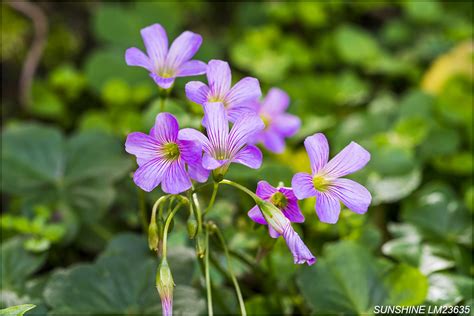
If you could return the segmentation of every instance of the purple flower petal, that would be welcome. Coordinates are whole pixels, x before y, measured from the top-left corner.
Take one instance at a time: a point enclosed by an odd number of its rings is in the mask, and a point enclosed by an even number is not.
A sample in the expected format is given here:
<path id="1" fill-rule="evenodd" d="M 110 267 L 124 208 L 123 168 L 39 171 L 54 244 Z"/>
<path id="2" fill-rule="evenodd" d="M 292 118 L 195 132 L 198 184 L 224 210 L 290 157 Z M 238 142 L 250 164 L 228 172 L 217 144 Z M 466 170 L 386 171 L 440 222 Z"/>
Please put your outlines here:
<path id="1" fill-rule="evenodd" d="M 283 236 L 286 242 L 288 247 L 292 253 L 294 258 L 294 264 L 302 264 L 307 263 L 309 266 L 315 263 L 316 259 L 304 243 L 299 236 L 293 229 L 289 223 L 288 223 L 283 232 Z"/>
<path id="2" fill-rule="evenodd" d="M 271 116 L 275 116 L 279 114 L 284 113 L 287 108 L 288 108 L 290 100 L 288 94 L 282 90 L 277 88 L 271 88 L 268 92 L 263 102 L 262 101 L 262 106 L 261 111 Z"/>
<path id="3" fill-rule="evenodd" d="M 317 198 L 315 206 L 317 214 L 321 222 L 327 223 L 334 224 L 338 221 L 340 210 L 341 209 L 339 200 L 331 194 L 326 192 L 317 192 Z"/>
<path id="4" fill-rule="evenodd" d="M 271 128 L 263 131 L 260 136 L 262 140 L 264 147 L 270 151 L 274 153 L 281 153 L 284 151 L 285 147 L 285 142 L 283 137 L 278 133 L 274 130 Z"/>
<path id="5" fill-rule="evenodd" d="M 262 94 L 261 91 L 259 81 L 255 78 L 249 77 L 245 77 L 235 84 L 227 94 L 226 97 L 226 104 L 228 108 L 233 108 L 231 107 L 239 106 L 246 103 L 260 98 Z"/>
<path id="6" fill-rule="evenodd" d="M 258 182 L 256 191 L 256 195 L 261 198 L 265 200 L 267 200 L 278 190 L 272 186 L 266 181 L 262 181 L 264 180 Z"/>
<path id="7" fill-rule="evenodd" d="M 265 126 L 262 120 L 258 116 L 254 114 L 248 113 L 237 120 L 233 126 L 229 134 L 228 139 L 228 151 L 233 157 L 243 146 L 247 144 L 252 136 L 254 136 L 263 130 Z"/>
<path id="8" fill-rule="evenodd" d="M 205 135 L 195 129 L 191 128 L 184 128 L 179 131 L 178 135 L 178 139 L 183 140 L 189 140 L 196 141 L 201 144 L 204 150 L 208 152 L 210 151 L 210 146 L 209 141 Z"/>
<path id="9" fill-rule="evenodd" d="M 190 140 L 179 140 L 178 143 L 179 150 L 180 152 L 180 156 L 184 161 L 185 162 L 189 164 L 197 163 L 201 161 L 202 153 L 202 146 L 198 142 Z"/>
<path id="10" fill-rule="evenodd" d="M 165 175 L 162 181 L 162 190 L 167 193 L 172 194 L 178 194 L 187 190 L 191 188 L 192 184 L 189 176 L 186 171 L 184 162 L 180 160 L 172 162 L 167 170 Z"/>
<path id="11" fill-rule="evenodd" d="M 168 40 L 165 29 L 159 24 L 154 24 L 141 30 L 141 35 L 145 45 L 147 53 L 152 65 L 152 68 L 156 71 L 164 65 L 165 61 L 168 51 Z"/>
<path id="12" fill-rule="evenodd" d="M 143 133 L 137 132 L 133 132 L 128 135 L 125 144 L 125 150 L 129 153 L 134 155 L 143 161 L 147 161 L 157 157 L 157 153 L 160 146 L 157 140 L 150 136 Z"/>
<path id="13" fill-rule="evenodd" d="M 151 72 L 153 71 L 153 65 L 149 58 L 140 50 L 137 48 L 134 47 L 127 49 L 125 54 L 125 58 L 127 65 L 132 66 L 136 66 L 144 68 Z"/>
<path id="14" fill-rule="evenodd" d="M 176 77 L 192 76 L 204 74 L 206 73 L 207 64 L 203 62 L 198 60 L 189 60 L 191 61 L 186 62 L 180 66 L 179 67 L 176 73 Z"/>
<path id="15" fill-rule="evenodd" d="M 197 81 L 192 81 L 187 83 L 185 87 L 185 91 L 187 98 L 193 102 L 203 105 L 207 102 L 207 98 L 209 94 L 209 90 L 208 86 L 201 82 Z"/>
<path id="16" fill-rule="evenodd" d="M 164 159 L 159 158 L 155 158 L 140 166 L 139 167 L 134 174 L 133 179 L 137 186 L 138 186 L 145 191 L 150 192 L 159 185 L 164 177 L 167 170 L 170 166 L 171 162 Z"/>
<path id="17" fill-rule="evenodd" d="M 365 187 L 358 183 L 352 180 L 342 178 L 333 180 L 329 188 L 329 191 L 343 202 L 346 207 L 359 214 L 362 214 L 366 212 L 371 202 L 372 198 L 370 193 Z"/>
<path id="18" fill-rule="evenodd" d="M 220 60 L 210 60 L 208 64 L 207 72 L 207 76 L 212 97 L 216 98 L 220 101 L 224 101 L 223 99 L 226 94 L 229 90 L 231 85 L 231 71 L 228 63 Z"/>
<path id="19" fill-rule="evenodd" d="M 167 298 L 161 299 L 162 307 L 162 316 L 172 316 L 173 314 L 173 301 L 172 296 L 171 298 Z"/>
<path id="20" fill-rule="evenodd" d="M 202 161 L 199 161 L 199 163 L 194 163 L 188 164 L 188 172 L 191 178 L 201 183 L 203 183 L 207 181 L 210 173 L 210 171 L 206 169 L 202 166 Z"/>
<path id="21" fill-rule="evenodd" d="M 227 107 L 226 110 L 227 117 L 230 122 L 234 122 L 242 116 L 251 113 L 256 115 L 256 112 L 251 102 L 246 104 L 242 104 L 238 106 Z"/>
<path id="22" fill-rule="evenodd" d="M 301 120 L 296 116 L 289 114 L 282 114 L 280 115 L 275 117 L 272 121 L 272 128 L 278 131 L 278 133 L 285 137 L 290 137 L 296 134 L 300 128 L 301 124 Z"/>
<path id="23" fill-rule="evenodd" d="M 154 73 L 150 73 L 150 77 L 152 77 L 152 78 L 158 86 L 164 89 L 169 89 L 174 83 L 175 79 L 174 77 L 170 77 L 166 78 L 160 76 Z"/>
<path id="24" fill-rule="evenodd" d="M 205 169 L 209 170 L 213 170 L 218 168 L 224 165 L 227 161 L 228 160 L 218 160 L 213 157 L 208 153 L 204 153 L 202 160 L 202 165 Z"/>
<path id="25" fill-rule="evenodd" d="M 318 133 L 313 135 L 306 138 L 304 142 L 305 147 L 307 152 L 310 159 L 312 171 L 313 175 L 317 173 L 327 164 L 329 153 L 329 147 L 327 139 L 324 134 Z"/>
<path id="26" fill-rule="evenodd" d="M 269 234 L 271 238 L 278 238 L 281 234 L 276 231 L 273 227 L 269 225 L 268 228 Z"/>
<path id="27" fill-rule="evenodd" d="M 305 218 L 300 209 L 296 200 L 289 200 L 287 205 L 282 211 L 284 214 L 291 222 L 300 223 L 304 222 Z"/>
<path id="28" fill-rule="evenodd" d="M 156 118 L 154 128 L 154 136 L 157 141 L 161 144 L 171 142 L 175 142 L 177 139 L 179 128 L 178 122 L 172 114 L 168 113 L 159 113 Z"/>
<path id="29" fill-rule="evenodd" d="M 248 212 L 248 216 L 255 222 L 259 224 L 266 225 L 267 225 L 267 223 L 265 219 L 257 205 L 256 205 Z"/>
<path id="30" fill-rule="evenodd" d="M 302 199 L 311 197 L 316 196 L 316 191 L 313 184 L 312 176 L 306 173 L 298 173 L 293 176 L 292 181 L 292 186 L 294 193 L 297 198 L 301 200 Z"/>
<path id="31" fill-rule="evenodd" d="M 175 39 L 170 48 L 166 60 L 166 64 L 169 68 L 177 70 L 182 64 L 190 60 L 196 53 L 201 45 L 202 41 L 202 37 L 198 34 L 189 31 L 185 31 L 179 36 Z"/>
<path id="32" fill-rule="evenodd" d="M 224 107 L 222 103 L 216 102 L 218 103 L 208 103 L 204 104 L 204 115 L 207 121 L 206 128 L 209 141 L 212 146 L 213 150 L 219 153 L 224 153 L 227 146 L 228 133 L 228 123 L 225 112 Z"/>
<path id="33" fill-rule="evenodd" d="M 257 169 L 261 167 L 263 155 L 259 148 L 256 148 L 258 147 L 251 145 L 247 145 L 249 146 L 246 146 L 237 153 L 234 157 L 232 161 L 238 163 L 242 164 L 248 167 L 253 169 Z"/>
<path id="34" fill-rule="evenodd" d="M 324 168 L 324 172 L 331 177 L 338 178 L 352 173 L 363 168 L 367 164 L 370 159 L 370 153 L 358 144 L 354 142 L 352 142 L 342 150 L 334 157 L 330 160 Z"/>

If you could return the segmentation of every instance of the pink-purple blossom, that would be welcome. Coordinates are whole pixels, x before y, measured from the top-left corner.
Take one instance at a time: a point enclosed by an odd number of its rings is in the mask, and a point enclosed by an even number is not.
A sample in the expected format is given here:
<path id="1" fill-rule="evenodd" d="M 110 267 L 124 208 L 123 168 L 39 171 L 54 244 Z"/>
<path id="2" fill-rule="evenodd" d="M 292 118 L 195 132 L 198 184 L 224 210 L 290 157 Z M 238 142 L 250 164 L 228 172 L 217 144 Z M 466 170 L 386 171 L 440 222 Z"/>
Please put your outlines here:
<path id="1" fill-rule="evenodd" d="M 219 102 L 217 103 L 204 103 L 204 117 L 207 122 L 206 129 L 207 133 L 207 137 L 197 130 L 189 128 L 183 129 L 181 134 L 184 139 L 198 141 L 202 146 L 204 153 L 202 160 L 202 166 L 208 170 L 215 170 L 215 174 L 224 175 L 231 163 L 238 163 L 257 170 L 261 166 L 262 160 L 262 153 L 256 146 L 248 145 L 252 137 L 260 132 L 264 127 L 263 121 L 256 115 L 250 112 L 244 114 L 236 120 L 229 132 L 229 124 L 223 104 Z"/>
<path id="2" fill-rule="evenodd" d="M 340 201 L 348 208 L 356 213 L 361 214 L 366 212 L 371 202 L 371 194 L 364 186 L 350 179 L 340 178 L 357 171 L 364 167 L 370 159 L 370 153 L 362 147 L 353 141 L 328 162 L 329 152 L 329 146 L 326 137 L 320 133 L 307 137 L 304 144 L 310 159 L 311 164 L 312 174 L 304 173 L 299 173 L 295 174 L 292 180 L 292 185 L 295 194 L 298 199 L 302 199 L 312 197 L 316 197 L 316 212 L 320 220 L 327 223 L 336 223 L 341 210 Z"/>
<path id="3" fill-rule="evenodd" d="M 177 194 L 185 191 L 191 188 L 191 178 L 199 182 L 206 182 L 210 172 L 201 167 L 202 147 L 199 142 L 183 138 L 176 117 L 168 113 L 161 113 L 157 115 L 154 127 L 150 131 L 149 135 L 139 132 L 134 132 L 129 134 L 126 141 L 125 148 L 127 152 L 136 156 L 138 167 L 133 176 L 134 182 L 145 191 L 149 192 L 161 184 L 162 191 L 172 194 Z"/>
<path id="4" fill-rule="evenodd" d="M 195 33 L 188 31 L 183 32 L 180 36 L 177 37 L 168 49 L 168 39 L 165 29 L 159 24 L 154 24 L 144 28 L 140 31 L 144 42 L 147 54 L 143 53 L 140 49 L 133 47 L 126 50 L 125 57 L 127 65 L 142 67 L 149 71 L 151 77 L 153 78 L 157 85 L 164 89 L 170 88 L 173 84 L 176 77 L 181 77 L 205 74 L 207 65 L 204 62 L 196 60 L 191 60 L 198 50 L 202 42 L 202 37 Z"/>
<path id="5" fill-rule="evenodd" d="M 186 84 L 185 90 L 188 99 L 196 103 L 203 105 L 207 103 L 223 103 L 228 118 L 231 122 L 235 122 L 239 117 L 246 113 L 255 111 L 253 107 L 254 102 L 261 97 L 261 91 L 259 83 L 256 78 L 246 77 L 237 82 L 233 87 L 231 86 L 232 80 L 231 71 L 228 63 L 220 60 L 211 60 L 208 64 L 207 73 L 208 85 L 199 81 L 192 81 Z"/>
<path id="6" fill-rule="evenodd" d="M 280 209 L 270 202 L 263 200 L 256 200 L 257 205 L 262 214 L 269 226 L 273 229 L 277 236 L 282 235 L 286 242 L 289 249 L 292 253 L 295 264 L 302 264 L 306 263 L 310 265 L 314 264 L 317 260 L 292 227 L 290 221 L 283 213 Z"/>
<path id="7" fill-rule="evenodd" d="M 258 101 L 255 104 L 255 110 L 265 123 L 265 128 L 258 136 L 256 141 L 262 143 L 270 151 L 276 153 L 280 153 L 284 151 L 285 147 L 285 138 L 291 137 L 297 133 L 301 125 L 301 121 L 297 116 L 286 113 L 290 100 L 288 94 L 282 90 L 277 88 L 271 88 L 262 102 Z"/>
<path id="8" fill-rule="evenodd" d="M 304 217 L 298 205 L 297 199 L 293 192 L 292 188 L 280 186 L 276 188 L 272 186 L 266 181 L 259 181 L 257 185 L 256 195 L 264 200 L 269 202 L 276 206 L 291 222 L 299 223 L 304 222 Z M 268 224 L 258 206 L 256 205 L 248 212 L 248 216 L 255 222 L 264 225 Z M 280 236 L 271 226 L 268 226 L 269 232 L 271 237 L 276 238 Z"/>

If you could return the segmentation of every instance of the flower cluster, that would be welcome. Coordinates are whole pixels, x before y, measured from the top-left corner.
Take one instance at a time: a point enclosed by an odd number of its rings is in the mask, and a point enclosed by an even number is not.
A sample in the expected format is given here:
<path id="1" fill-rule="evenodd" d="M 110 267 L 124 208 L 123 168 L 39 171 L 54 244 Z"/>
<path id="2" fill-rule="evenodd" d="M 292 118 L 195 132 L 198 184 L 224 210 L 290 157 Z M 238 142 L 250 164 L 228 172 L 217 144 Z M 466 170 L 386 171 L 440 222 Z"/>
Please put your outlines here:
<path id="1" fill-rule="evenodd" d="M 201 36 L 188 31 L 181 34 L 168 49 L 168 38 L 162 26 L 155 24 L 141 31 L 147 54 L 136 48 L 127 49 L 125 56 L 127 65 L 144 67 L 159 87 L 163 89 L 171 89 L 176 77 L 181 77 L 207 74 L 207 84 L 199 81 L 188 82 L 185 87 L 186 96 L 191 101 L 201 105 L 204 113 L 202 123 L 205 133 L 191 128 L 180 129 L 177 119 L 171 113 L 158 113 L 155 124 L 148 134 L 135 132 L 128 135 L 125 146 L 127 152 L 136 156 L 138 167 L 133 177 L 135 183 L 148 193 L 160 185 L 165 193 L 178 194 L 192 190 L 194 181 L 203 183 L 208 181 L 211 174 L 216 189 L 219 183 L 233 185 L 247 193 L 255 200 L 256 205 L 248 212 L 248 216 L 257 223 L 268 226 L 270 236 L 274 238 L 283 236 L 294 258 L 295 263 L 312 265 L 316 259 L 290 224 L 304 222 L 304 217 L 298 205 L 298 200 L 316 197 L 315 209 L 320 221 L 328 223 L 337 223 L 342 203 L 352 211 L 361 214 L 366 212 L 371 202 L 371 195 L 363 186 L 354 181 L 342 177 L 358 170 L 365 166 L 370 159 L 370 154 L 354 141 L 329 161 L 329 147 L 326 137 L 320 133 L 307 137 L 304 142 L 311 164 L 311 173 L 295 173 L 290 187 L 274 187 L 265 181 L 259 181 L 255 194 L 240 185 L 224 179 L 231 164 L 235 162 L 256 170 L 261 166 L 263 154 L 256 144 L 261 144 L 270 152 L 281 153 L 285 148 L 285 139 L 297 133 L 301 124 L 299 118 L 286 112 L 290 102 L 288 94 L 277 88 L 271 88 L 263 101 L 259 82 L 256 78 L 246 77 L 232 85 L 231 69 L 226 61 L 212 60 L 207 63 L 191 59 L 196 53 L 202 42 Z M 170 292 L 161 290 L 159 295 Z"/>

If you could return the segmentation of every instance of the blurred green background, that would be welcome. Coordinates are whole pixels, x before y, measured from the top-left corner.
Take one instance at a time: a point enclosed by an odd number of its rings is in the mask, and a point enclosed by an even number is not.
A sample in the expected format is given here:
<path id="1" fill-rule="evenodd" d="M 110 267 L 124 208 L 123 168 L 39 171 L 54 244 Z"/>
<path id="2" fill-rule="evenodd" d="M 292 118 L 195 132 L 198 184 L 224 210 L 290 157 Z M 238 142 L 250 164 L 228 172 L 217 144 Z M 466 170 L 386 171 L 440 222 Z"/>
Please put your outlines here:
<path id="1" fill-rule="evenodd" d="M 142 314 L 159 312 L 161 303 L 153 285 L 157 259 L 148 251 L 139 216 L 139 191 L 130 179 L 136 162 L 124 152 L 124 139 L 130 131 L 148 131 L 159 109 L 158 89 L 143 69 L 125 66 L 124 49 L 134 46 L 143 48 L 139 29 L 157 22 L 165 26 L 170 40 L 188 29 L 203 35 L 203 43 L 196 57 L 201 60 L 222 59 L 231 62 L 234 82 L 246 74 L 258 78 L 265 94 L 271 86 L 284 89 L 291 97 L 290 111 L 303 119 L 301 132 L 288 141 L 284 155 L 264 154 L 264 166 L 256 171 L 233 165 L 228 177 L 253 189 L 262 178 L 276 186 L 280 180 L 289 186 L 294 172 L 309 170 L 309 163 L 302 143 L 305 137 L 322 130 L 329 138 L 332 156 L 353 140 L 365 146 L 373 155 L 369 165 L 352 177 L 367 186 L 373 196 L 373 204 L 363 217 L 344 209 L 337 225 L 319 223 L 311 199 L 300 203 L 307 221 L 296 228 L 319 261 L 312 267 L 294 265 L 283 239 L 271 240 L 265 228 L 254 225 L 245 214 L 252 206 L 251 200 L 232 189 L 222 188 L 210 217 L 221 226 L 229 245 L 249 314 L 371 314 L 375 305 L 473 305 L 472 223 L 474 186 L 472 182 L 473 162 L 473 8 L 471 2 L 406 1 L 318 2 L 283 3 L 127 2 L 37 3 L 49 26 L 44 50 L 32 82 L 30 98 L 22 104 L 19 87 L 20 73 L 35 36 L 35 27 L 30 18 L 2 2 L 1 56 L 2 72 L 2 121 L 1 308 L 26 303 L 38 305 L 29 314 Z M 205 290 L 192 242 L 186 235 L 184 211 L 171 232 L 171 268 L 176 280 L 175 312 L 190 314 L 206 313 Z M 223 270 L 227 264 L 218 243 L 212 244 L 214 304 L 217 313 L 239 313 L 232 285 Z M 184 84 L 194 78 L 180 78 L 177 82 L 165 109 L 178 117 L 181 126 L 199 126 L 202 109 L 184 96 Z M 158 189 L 146 196 L 147 211 L 161 194 Z M 202 199 L 207 203 L 210 193 L 206 191 Z"/>

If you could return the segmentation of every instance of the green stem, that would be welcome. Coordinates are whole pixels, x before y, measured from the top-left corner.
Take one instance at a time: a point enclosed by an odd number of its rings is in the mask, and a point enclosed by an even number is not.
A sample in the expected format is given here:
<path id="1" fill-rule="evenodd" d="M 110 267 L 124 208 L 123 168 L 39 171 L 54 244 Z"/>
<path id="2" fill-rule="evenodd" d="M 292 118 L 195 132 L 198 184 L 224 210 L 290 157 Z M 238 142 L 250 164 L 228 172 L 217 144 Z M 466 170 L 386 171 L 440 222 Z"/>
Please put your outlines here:
<path id="1" fill-rule="evenodd" d="M 166 220 L 163 232 L 163 242 L 162 257 L 165 258 L 167 257 L 167 239 L 168 229 L 172 219 L 182 205 L 182 202 L 179 202 L 174 208 L 168 216 Z"/>
<path id="2" fill-rule="evenodd" d="M 256 202 L 261 200 L 257 195 L 245 187 L 237 183 L 230 180 L 224 179 L 220 181 L 220 183 L 225 184 L 227 184 L 235 187 L 247 194 L 255 200 Z"/>
<path id="3" fill-rule="evenodd" d="M 218 182 L 214 182 L 212 195 L 209 203 L 205 211 L 204 212 L 204 216 L 211 210 L 214 204 L 215 200 L 218 190 L 219 183 Z"/>
<path id="4" fill-rule="evenodd" d="M 163 112 L 165 108 L 166 98 L 167 100 L 167 95 L 160 98 L 160 112 Z"/>
<path id="5" fill-rule="evenodd" d="M 206 228 L 205 242 L 206 244 L 205 259 L 204 263 L 205 267 L 205 275 L 206 283 L 207 295 L 208 315 L 211 316 L 213 315 L 212 299 L 212 295 L 211 284 L 209 266 L 210 268 L 209 261 L 209 228 Z"/>
<path id="6" fill-rule="evenodd" d="M 152 210 L 151 221 L 155 220 L 156 222 L 156 212 L 158 207 L 160 206 L 162 206 L 162 202 L 163 202 L 170 196 L 168 195 L 164 195 L 166 196 L 161 196 L 154 204 Z M 160 207 L 159 218 L 161 218 L 162 214 L 162 208 Z"/>
<path id="7" fill-rule="evenodd" d="M 199 202 L 198 197 L 196 193 L 192 193 L 192 198 L 194 203 L 196 207 L 196 213 L 198 228 L 198 233 L 201 232 L 202 228 L 202 214 Z"/>
<path id="8" fill-rule="evenodd" d="M 231 259 L 229 253 L 225 240 L 220 230 L 217 226 L 215 226 L 215 230 L 219 239 L 224 250 L 227 262 L 228 270 L 229 274 L 231 278 L 235 289 L 239 304 L 242 316 L 246 316 L 247 315 L 241 291 L 236 277 L 233 271 L 231 263 Z"/>

